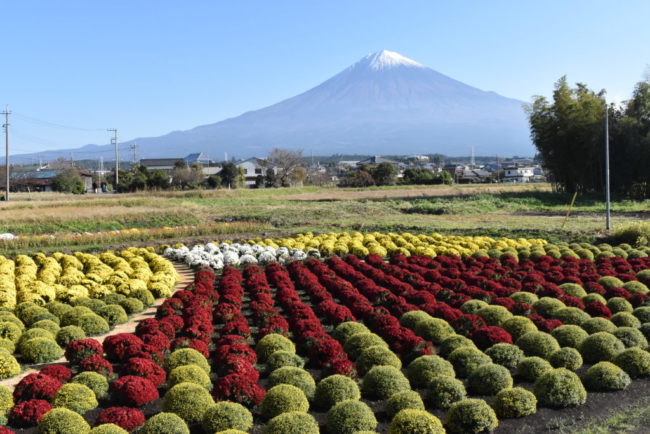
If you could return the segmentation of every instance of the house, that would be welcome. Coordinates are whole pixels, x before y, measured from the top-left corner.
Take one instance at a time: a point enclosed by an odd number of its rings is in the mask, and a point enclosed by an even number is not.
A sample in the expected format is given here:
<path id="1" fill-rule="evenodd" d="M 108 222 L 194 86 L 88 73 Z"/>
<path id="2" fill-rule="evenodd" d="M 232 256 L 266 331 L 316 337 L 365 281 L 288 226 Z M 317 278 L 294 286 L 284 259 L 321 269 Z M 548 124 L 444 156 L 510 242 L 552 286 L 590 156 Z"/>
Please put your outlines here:
<path id="1" fill-rule="evenodd" d="M 478 168 L 464 168 L 457 176 L 456 181 L 459 183 L 486 183 L 491 181 L 492 177 L 492 173 L 486 170 Z"/>
<path id="2" fill-rule="evenodd" d="M 186 163 L 185 164 L 190 165 L 197 162 L 203 166 L 203 175 L 206 177 L 213 175 L 219 172 L 221 168 L 221 165 L 212 161 L 209 156 L 203 153 L 191 153 L 185 157 L 171 158 L 164 158 L 142 159 L 140 160 L 140 164 L 150 170 L 155 170 L 157 169 L 162 170 L 169 174 L 180 160 Z"/>
<path id="3" fill-rule="evenodd" d="M 257 177 L 261 175 L 261 176 L 265 176 L 268 170 L 274 170 L 269 168 L 266 160 L 253 157 L 236 163 L 236 167 L 241 170 L 243 175 L 245 178 L 245 186 L 250 187 L 255 186 Z"/>
<path id="4" fill-rule="evenodd" d="M 535 175 L 535 171 L 534 167 L 530 166 L 524 166 L 520 167 L 514 166 L 509 166 L 504 169 L 504 182 L 530 182 Z"/>
<path id="5" fill-rule="evenodd" d="M 51 169 L 49 170 L 12 171 L 10 177 L 10 186 L 13 191 L 26 192 L 34 191 L 41 192 L 49 192 L 54 191 L 53 186 L 55 177 L 64 171 L 61 169 Z M 84 170 L 78 170 L 84 184 L 86 192 L 92 192 L 92 173 Z"/>
<path id="6" fill-rule="evenodd" d="M 359 167 L 369 164 L 375 164 L 388 163 L 392 164 L 396 166 L 403 166 L 403 164 L 399 162 L 392 160 L 379 156 L 373 156 L 363 160 L 359 161 L 355 164 Z"/>

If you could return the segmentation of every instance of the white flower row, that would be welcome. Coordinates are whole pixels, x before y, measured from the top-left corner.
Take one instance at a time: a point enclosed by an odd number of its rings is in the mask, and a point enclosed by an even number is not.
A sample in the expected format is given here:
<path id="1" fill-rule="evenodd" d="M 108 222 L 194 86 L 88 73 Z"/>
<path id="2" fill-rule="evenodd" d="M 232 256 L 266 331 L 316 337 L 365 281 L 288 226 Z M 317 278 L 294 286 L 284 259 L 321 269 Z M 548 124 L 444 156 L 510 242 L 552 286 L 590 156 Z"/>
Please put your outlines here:
<path id="1" fill-rule="evenodd" d="M 222 243 L 218 245 L 211 243 L 203 245 L 195 245 L 191 249 L 185 246 L 178 248 L 167 248 L 164 252 L 165 257 L 172 260 L 184 262 L 190 267 L 209 266 L 215 269 L 221 269 L 225 266 L 242 266 L 259 264 L 264 265 L 276 262 L 283 264 L 296 260 L 303 260 L 309 257 L 321 258 L 318 249 L 311 249 L 306 252 L 300 249 L 282 247 L 278 248 L 266 247 L 256 244 L 240 243 Z"/>

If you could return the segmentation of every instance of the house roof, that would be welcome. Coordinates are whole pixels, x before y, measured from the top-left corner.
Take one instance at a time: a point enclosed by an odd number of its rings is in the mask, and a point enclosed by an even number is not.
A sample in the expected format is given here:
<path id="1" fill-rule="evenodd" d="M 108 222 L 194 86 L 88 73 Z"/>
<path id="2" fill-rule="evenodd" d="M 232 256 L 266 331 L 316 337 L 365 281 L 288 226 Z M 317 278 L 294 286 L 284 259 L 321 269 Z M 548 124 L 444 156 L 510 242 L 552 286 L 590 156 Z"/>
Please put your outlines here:
<path id="1" fill-rule="evenodd" d="M 144 166 L 174 166 L 176 162 L 185 160 L 179 157 L 180 158 L 163 158 L 141 159 L 140 164 Z"/>
<path id="2" fill-rule="evenodd" d="M 189 163 L 200 162 L 212 162 L 211 158 L 207 155 L 201 152 L 197 153 L 192 153 L 186 156 L 184 159 L 189 165 Z"/>
<path id="3" fill-rule="evenodd" d="M 373 156 L 361 161 L 360 161 L 356 163 L 357 165 L 372 164 L 378 164 L 386 162 L 389 163 L 397 165 L 399 163 L 393 160 L 388 159 L 380 156 Z"/>
<path id="4" fill-rule="evenodd" d="M 64 170 L 53 170 L 47 170 L 17 171 L 12 171 L 10 175 L 11 179 L 20 180 L 34 180 L 38 179 L 43 180 L 53 179 Z M 79 173 L 82 176 L 93 176 L 89 171 L 80 170 Z"/>

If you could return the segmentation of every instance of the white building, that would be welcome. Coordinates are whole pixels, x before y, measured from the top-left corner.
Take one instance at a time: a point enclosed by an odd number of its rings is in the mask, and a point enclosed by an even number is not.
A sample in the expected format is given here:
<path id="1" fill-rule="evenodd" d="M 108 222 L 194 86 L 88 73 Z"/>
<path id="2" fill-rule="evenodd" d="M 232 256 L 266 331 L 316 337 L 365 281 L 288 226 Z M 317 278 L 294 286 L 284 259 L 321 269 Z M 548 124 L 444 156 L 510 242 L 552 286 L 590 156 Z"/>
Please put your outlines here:
<path id="1" fill-rule="evenodd" d="M 258 158 L 251 158 L 239 162 L 235 164 L 237 168 L 242 170 L 243 174 L 245 178 L 245 185 L 248 187 L 254 186 L 256 182 L 256 178 L 261 175 L 261 176 L 265 176 L 267 171 L 267 165 L 266 161 Z"/>
<path id="2" fill-rule="evenodd" d="M 504 169 L 504 178 L 505 182 L 530 182 L 535 175 L 535 171 L 534 167 L 508 167 Z"/>

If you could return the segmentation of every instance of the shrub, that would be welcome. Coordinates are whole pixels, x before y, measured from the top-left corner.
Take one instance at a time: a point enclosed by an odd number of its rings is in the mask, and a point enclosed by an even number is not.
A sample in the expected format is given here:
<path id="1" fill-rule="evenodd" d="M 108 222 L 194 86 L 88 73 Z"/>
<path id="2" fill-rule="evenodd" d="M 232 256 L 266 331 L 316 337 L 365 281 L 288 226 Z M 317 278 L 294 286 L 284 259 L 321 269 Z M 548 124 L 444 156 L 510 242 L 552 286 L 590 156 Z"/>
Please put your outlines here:
<path id="1" fill-rule="evenodd" d="M 445 431 L 440 420 L 423 409 L 404 409 L 398 413 L 392 420 L 388 432 L 390 434 L 400 434 L 423 433 L 438 434 L 445 433 Z"/>
<path id="2" fill-rule="evenodd" d="M 120 427 L 114 424 L 102 424 L 90 430 L 90 434 L 128 434 L 128 432 Z"/>
<path id="3" fill-rule="evenodd" d="M 536 356 L 544 358 L 548 358 L 552 353 L 560 348 L 560 347 L 556 339 L 551 334 L 539 331 L 537 332 L 530 332 L 525 334 L 516 341 L 516 345 L 523 350 L 527 357 Z"/>
<path id="4" fill-rule="evenodd" d="M 32 338 L 24 343 L 21 347 L 21 355 L 24 360 L 29 363 L 47 363 L 58 359 L 65 353 L 57 344 L 54 340 L 47 338 Z"/>
<path id="5" fill-rule="evenodd" d="M 205 372 L 209 374 L 211 370 L 210 366 L 206 358 L 202 354 L 195 350 L 190 348 L 184 348 L 173 351 L 165 361 L 165 368 L 168 373 L 172 371 L 175 367 L 193 364 L 198 366 L 204 370 Z"/>
<path id="6" fill-rule="evenodd" d="M 81 361 L 78 366 L 79 371 L 90 371 L 98 373 L 108 378 L 112 376 L 113 372 L 112 364 L 105 359 L 99 355 L 95 355 Z"/>
<path id="7" fill-rule="evenodd" d="M 297 387 L 287 384 L 280 384 L 269 389 L 264 399 L 261 404 L 260 410 L 263 417 L 270 419 L 282 413 L 297 411 L 303 412 L 307 412 L 309 408 L 309 403 L 303 391 Z"/>
<path id="8" fill-rule="evenodd" d="M 12 377 L 19 374 L 21 371 L 20 365 L 13 355 L 0 351 L 0 379 L 4 379 Z"/>
<path id="9" fill-rule="evenodd" d="M 127 322 L 128 318 L 127 313 L 123 307 L 117 304 L 112 304 L 102 307 L 96 312 L 107 322 L 110 327 Z"/>
<path id="10" fill-rule="evenodd" d="M 43 399 L 48 401 L 53 399 L 59 389 L 62 385 L 60 381 L 52 377 L 38 373 L 33 374 L 29 374 L 26 376 L 15 386 L 13 394 L 16 400 Z"/>
<path id="11" fill-rule="evenodd" d="M 55 322 L 51 320 L 43 319 L 45 320 L 40 320 L 34 323 L 31 327 L 45 330 L 51 333 L 53 338 L 54 338 L 60 329 L 60 326 Z"/>
<path id="12" fill-rule="evenodd" d="M 536 302 L 532 305 L 535 309 L 538 314 L 543 316 L 547 318 L 551 317 L 560 309 L 566 307 L 564 303 L 556 298 L 546 297 L 542 297 Z"/>
<path id="13" fill-rule="evenodd" d="M 109 325 L 105 319 L 98 315 L 94 313 L 90 313 L 79 316 L 79 320 L 77 325 L 82 328 L 87 335 L 98 335 L 108 333 L 110 329 Z"/>
<path id="14" fill-rule="evenodd" d="M 428 318 L 430 319 L 425 319 L 418 322 L 414 330 L 417 335 L 428 341 L 430 341 L 435 344 L 440 344 L 443 340 L 452 335 L 455 334 L 454 330 L 445 320 L 438 318 Z"/>
<path id="15" fill-rule="evenodd" d="M 478 399 L 466 399 L 452 404 L 446 415 L 445 422 L 445 426 L 450 434 L 459 434 L 489 432 L 494 430 L 498 425 L 498 420 L 494 411 L 484 400 Z"/>
<path id="16" fill-rule="evenodd" d="M 626 348 L 634 347 L 638 347 L 644 350 L 648 348 L 648 342 L 644 335 L 638 328 L 628 327 L 620 327 L 612 333 L 624 344 Z"/>
<path id="17" fill-rule="evenodd" d="M 588 333 L 584 329 L 579 326 L 575 325 L 563 325 L 558 327 L 551 331 L 551 335 L 553 336 L 561 347 L 567 347 L 578 348 L 584 340 L 588 337 Z"/>
<path id="18" fill-rule="evenodd" d="M 517 374 L 523 379 L 527 381 L 534 382 L 541 376 L 548 371 L 551 371 L 553 368 L 551 364 L 546 360 L 539 357 L 528 357 L 521 360 L 521 361 L 517 367 Z"/>
<path id="19" fill-rule="evenodd" d="M 514 316 L 507 320 L 502 324 L 502 328 L 508 332 L 512 337 L 516 341 L 520 337 L 529 332 L 533 332 L 538 330 L 534 323 L 529 318 L 521 316 Z"/>
<path id="20" fill-rule="evenodd" d="M 314 380 L 310 373 L 303 369 L 294 367 L 284 367 L 276 370 L 271 373 L 268 378 L 269 388 L 279 384 L 288 384 L 296 387 L 303 391 L 306 397 L 311 400 L 314 396 L 316 385 Z"/>
<path id="21" fill-rule="evenodd" d="M 63 365 L 48 365 L 40 369 L 39 373 L 42 374 L 47 375 L 58 380 L 62 382 L 67 382 L 72 378 L 72 374 L 71 370 L 67 367 Z"/>
<path id="22" fill-rule="evenodd" d="M 103 355 L 103 347 L 96 339 L 86 339 L 73 341 L 66 346 L 65 353 L 65 357 L 70 363 L 74 365 L 79 363 L 83 360 L 95 355 Z"/>
<path id="23" fill-rule="evenodd" d="M 137 376 L 123 376 L 110 384 L 110 388 L 111 394 L 116 401 L 128 406 L 139 407 L 147 403 L 158 399 L 159 395 L 157 388 L 150 380 Z"/>
<path id="24" fill-rule="evenodd" d="M 393 366 L 401 370 L 402 365 L 401 360 L 388 348 L 381 346 L 372 346 L 364 349 L 356 361 L 356 366 L 359 374 L 363 375 L 375 366 Z"/>
<path id="25" fill-rule="evenodd" d="M 275 351 L 287 351 L 295 353 L 295 345 L 287 338 L 279 334 L 270 333 L 266 335 L 261 339 L 259 340 L 255 349 L 259 359 L 263 362 Z"/>
<path id="26" fill-rule="evenodd" d="M 60 346 L 65 347 L 71 342 L 77 340 L 82 340 L 86 338 L 86 335 L 84 331 L 81 327 L 71 325 L 60 328 L 56 335 L 56 341 Z"/>
<path id="27" fill-rule="evenodd" d="M 583 383 L 589 391 L 613 391 L 625 389 L 631 382 L 631 378 L 625 371 L 611 362 L 603 361 L 592 366 L 588 369 L 583 378 Z"/>
<path id="28" fill-rule="evenodd" d="M 404 313 L 400 318 L 399 321 L 401 325 L 408 328 L 413 330 L 416 327 L 417 323 L 423 320 L 433 318 L 427 312 L 420 310 L 415 310 Z"/>
<path id="29" fill-rule="evenodd" d="M 38 425 L 38 434 L 84 434 L 90 432 L 90 427 L 81 415 L 66 408 L 54 408 L 44 415 L 41 419 Z"/>
<path id="30" fill-rule="evenodd" d="M 650 375 L 650 353 L 637 347 L 633 347 L 623 351 L 616 356 L 613 361 L 616 365 L 620 367 L 632 378 L 646 377 Z"/>
<path id="31" fill-rule="evenodd" d="M 447 338 L 443 341 L 439 347 L 438 354 L 442 357 L 447 357 L 455 350 L 461 347 L 476 347 L 472 340 L 462 335 L 455 334 Z"/>
<path id="32" fill-rule="evenodd" d="M 516 301 L 514 302 L 527 304 L 532 306 L 535 302 L 539 300 L 538 296 L 534 294 L 529 292 L 520 291 L 510 295 L 511 296 L 509 297 Z"/>
<path id="33" fill-rule="evenodd" d="M 537 379 L 534 388 L 534 392 L 541 406 L 555 408 L 562 408 L 581 405 L 586 402 L 586 392 L 578 376 L 573 372 L 563 368 L 558 368 L 547 372 Z"/>
<path id="34" fill-rule="evenodd" d="M 625 299 L 621 297 L 613 297 L 608 300 L 606 305 L 613 313 L 626 312 L 633 312 L 633 307 L 630 302 Z"/>
<path id="35" fill-rule="evenodd" d="M 597 293 L 591 293 L 581 298 L 581 301 L 586 305 L 587 305 L 594 302 L 598 302 L 604 305 L 605 305 L 607 301 L 606 300 L 603 296 Z"/>
<path id="36" fill-rule="evenodd" d="M 559 288 L 563 290 L 565 294 L 574 297 L 581 298 L 587 295 L 587 293 L 582 286 L 574 283 L 564 283 L 560 285 L 559 284 Z"/>
<path id="37" fill-rule="evenodd" d="M 212 383 L 208 374 L 197 365 L 186 365 L 182 366 L 178 366 L 171 371 L 167 379 L 169 388 L 181 383 L 187 382 L 196 384 L 208 390 L 212 390 Z"/>
<path id="38" fill-rule="evenodd" d="M 554 317 L 560 320 L 565 324 L 579 325 L 591 318 L 589 314 L 580 309 L 576 307 L 566 307 L 560 309 L 556 311 Z"/>
<path id="39" fill-rule="evenodd" d="M 616 330 L 617 327 L 610 320 L 600 317 L 595 317 L 584 322 L 580 325 L 587 333 L 592 334 L 600 332 L 606 332 L 611 333 Z"/>
<path id="40" fill-rule="evenodd" d="M 361 397 L 359 389 L 355 381 L 348 377 L 336 374 L 327 377 L 323 379 L 317 384 L 314 396 L 314 401 L 317 408 L 323 410 L 327 410 L 337 403 L 346 400 L 357 400 Z"/>
<path id="41" fill-rule="evenodd" d="M 6 417 L 7 413 L 11 410 L 14 405 L 14 401 L 12 393 L 8 388 L 4 386 L 0 386 L 0 424 L 5 425 L 7 422 Z"/>
<path id="42" fill-rule="evenodd" d="M 53 407 L 63 407 L 82 414 L 97 407 L 98 403 L 94 392 L 88 387 L 82 384 L 73 383 L 69 383 L 62 386 L 57 392 L 53 400 Z"/>
<path id="43" fill-rule="evenodd" d="M 125 300 L 127 298 L 125 295 L 117 293 L 110 293 L 105 295 L 100 299 L 106 304 L 117 304 L 121 301 Z"/>
<path id="44" fill-rule="evenodd" d="M 504 343 L 500 343 L 492 346 L 485 351 L 486 356 L 487 355 L 492 359 L 493 363 L 504 366 L 510 369 L 516 368 L 520 361 L 524 357 L 524 353 L 520 348 L 515 345 Z"/>
<path id="45" fill-rule="evenodd" d="M 144 304 L 139 300 L 133 297 L 129 297 L 123 300 L 122 300 L 117 303 L 121 306 L 128 315 L 134 314 L 140 312 L 144 310 Z"/>
<path id="46" fill-rule="evenodd" d="M 0 351 L 4 350 L 6 353 L 13 354 L 15 351 L 15 345 L 11 340 L 4 338 L 0 338 Z"/>
<path id="47" fill-rule="evenodd" d="M 253 427 L 253 414 L 241 404 L 227 401 L 221 401 L 213 405 L 206 410 L 201 423 L 205 432 L 212 433 L 229 429 L 237 429 L 243 431 L 247 431 Z"/>
<path id="48" fill-rule="evenodd" d="M 22 334 L 21 328 L 16 324 L 12 322 L 6 321 L 0 321 L 0 337 L 11 340 L 15 344 L 18 342 Z"/>
<path id="49" fill-rule="evenodd" d="M 190 434 L 190 430 L 184 420 L 174 413 L 168 413 L 162 412 L 153 416 L 147 420 L 137 433 L 140 434 Z"/>
<path id="50" fill-rule="evenodd" d="M 391 419 L 403 409 L 409 409 L 424 410 L 425 406 L 419 393 L 411 390 L 406 390 L 394 394 L 385 402 L 385 410 L 387 418 Z"/>
<path id="51" fill-rule="evenodd" d="M 650 306 L 640 306 L 635 309 L 632 313 L 641 323 L 641 324 L 648 323 L 650 322 Z"/>
<path id="52" fill-rule="evenodd" d="M 24 401 L 17 403 L 11 410 L 9 417 L 12 425 L 18 427 L 28 427 L 37 425 L 44 415 L 51 410 L 51 406 L 49 402 L 41 399 L 31 399 L 33 400 Z M 0 414 L 0 420 L 4 419 L 3 424 L 7 424 L 7 418 Z"/>
<path id="53" fill-rule="evenodd" d="M 319 434 L 320 432 L 318 424 L 312 415 L 302 412 L 286 412 L 275 417 L 268 422 L 264 430 L 264 434 Z"/>
<path id="54" fill-rule="evenodd" d="M 407 368 L 407 375 L 410 382 L 414 387 L 427 387 L 433 378 L 442 375 L 453 377 L 455 377 L 455 372 L 451 363 L 439 356 L 435 355 L 425 355 L 417 358 L 410 363 Z"/>
<path id="55" fill-rule="evenodd" d="M 502 324 L 513 316 L 504 306 L 496 305 L 490 305 L 476 311 L 476 314 L 484 319 L 489 326 L 501 326 Z"/>
<path id="56" fill-rule="evenodd" d="M 473 299 L 466 302 L 461 305 L 460 310 L 465 314 L 476 314 L 479 310 L 489 306 L 489 304 L 482 300 Z"/>
<path id="57" fill-rule="evenodd" d="M 624 283 L 624 282 L 614 276 L 605 276 L 600 278 L 597 282 L 601 285 L 606 289 L 611 289 L 615 287 L 623 287 Z"/>
<path id="58" fill-rule="evenodd" d="M 54 335 L 48 331 L 44 329 L 37 328 L 33 328 L 25 331 L 21 336 L 18 342 L 17 347 L 22 352 L 22 348 L 25 344 L 28 341 L 35 338 L 46 338 L 54 341 Z"/>
<path id="59" fill-rule="evenodd" d="M 650 339 L 650 323 L 643 323 L 639 330 L 643 333 L 646 338 L 646 339 Z"/>
<path id="60" fill-rule="evenodd" d="M 447 376 L 437 376 L 432 379 L 428 386 L 429 391 L 426 396 L 429 403 L 435 407 L 441 409 L 447 409 L 455 402 L 465 399 L 467 394 L 463 382 L 455 378 Z"/>
<path id="61" fill-rule="evenodd" d="M 387 399 L 395 393 L 405 390 L 410 390 L 410 385 L 408 380 L 400 370 L 392 366 L 376 366 L 369 371 L 363 378 L 361 390 L 363 396 L 369 399 Z"/>
<path id="62" fill-rule="evenodd" d="M 479 395 L 494 395 L 504 389 L 512 387 L 513 381 L 508 369 L 503 366 L 491 363 L 479 366 L 471 372 L 468 378 L 468 386 L 470 391 Z"/>
<path id="63" fill-rule="evenodd" d="M 141 410 L 128 407 L 109 407 L 102 411 L 98 416 L 96 422 L 99 424 L 114 424 L 130 432 L 134 430 L 145 423 L 145 417 Z"/>
<path id="64" fill-rule="evenodd" d="M 327 423 L 328 431 L 335 433 L 346 434 L 353 434 L 359 431 L 373 431 L 377 426 L 377 421 L 373 412 L 370 407 L 361 401 L 355 400 L 345 400 L 334 405 L 327 413 Z"/>
<path id="65" fill-rule="evenodd" d="M 154 361 L 140 357 L 131 357 L 122 364 L 121 375 L 131 375 L 143 377 L 149 379 L 157 388 L 167 380 L 167 375 L 164 369 Z M 192 366 L 203 371 L 203 375 L 196 374 L 203 382 L 203 378 L 210 377 L 197 365 L 183 365 L 173 369 L 175 370 L 183 366 Z"/>
<path id="66" fill-rule="evenodd" d="M 191 383 L 181 383 L 174 386 L 167 391 L 163 398 L 163 411 L 175 413 L 183 419 L 189 424 L 201 422 L 207 410 L 214 402 L 211 395 L 204 387 Z"/>
<path id="67" fill-rule="evenodd" d="M 96 372 L 87 371 L 78 374 L 71 380 L 73 383 L 77 383 L 82 384 L 86 386 L 93 391 L 96 397 L 100 399 L 104 397 L 108 394 L 109 386 L 108 380 L 105 376 L 100 374 Z"/>
<path id="68" fill-rule="evenodd" d="M 362 332 L 353 335 L 349 337 L 344 345 L 344 350 L 352 360 L 356 360 L 364 350 L 372 346 L 382 346 L 388 348 L 388 344 L 380 337 L 374 333 Z"/>
<path id="69" fill-rule="evenodd" d="M 455 350 L 449 355 L 448 360 L 452 365 L 457 376 L 461 378 L 467 377 L 471 372 L 479 366 L 485 364 L 492 362 L 491 358 L 476 348 L 468 347 L 462 347 Z"/>
<path id="70" fill-rule="evenodd" d="M 599 332 L 591 335 L 583 341 L 580 347 L 580 352 L 585 362 L 590 363 L 596 363 L 602 361 L 612 361 L 616 355 L 623 351 L 625 348 L 624 344 L 612 334 L 605 332 Z"/>
<path id="71" fill-rule="evenodd" d="M 351 321 L 340 323 L 334 330 L 332 336 L 344 345 L 347 341 L 347 339 L 355 334 L 360 333 L 370 333 L 370 331 L 364 324 L 357 322 Z"/>
<path id="72" fill-rule="evenodd" d="M 554 368 L 565 368 L 574 371 L 580 368 L 583 364 L 583 360 L 578 350 L 574 348 L 570 347 L 565 347 L 556 351 L 549 356 L 549 361 Z"/>
<path id="73" fill-rule="evenodd" d="M 155 300 L 154 296 L 149 290 L 140 288 L 130 292 L 129 296 L 137 299 L 141 301 L 144 306 L 149 306 L 153 304 Z"/>
<path id="74" fill-rule="evenodd" d="M 498 418 L 502 419 L 509 418 L 518 418 L 527 416 L 536 413 L 537 405 L 537 399 L 533 393 L 521 387 L 505 389 L 497 393 L 493 403 L 493 407 Z"/>
<path id="75" fill-rule="evenodd" d="M 647 294 L 649 291 L 648 287 L 643 283 L 638 281 L 627 281 L 623 286 L 623 288 L 633 294 Z"/>
<path id="76" fill-rule="evenodd" d="M 270 355 L 267 359 L 266 363 L 269 370 L 272 371 L 281 367 L 290 366 L 300 368 L 304 367 L 304 361 L 301 357 L 294 353 L 287 351 L 276 351 Z"/>

